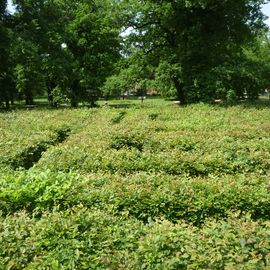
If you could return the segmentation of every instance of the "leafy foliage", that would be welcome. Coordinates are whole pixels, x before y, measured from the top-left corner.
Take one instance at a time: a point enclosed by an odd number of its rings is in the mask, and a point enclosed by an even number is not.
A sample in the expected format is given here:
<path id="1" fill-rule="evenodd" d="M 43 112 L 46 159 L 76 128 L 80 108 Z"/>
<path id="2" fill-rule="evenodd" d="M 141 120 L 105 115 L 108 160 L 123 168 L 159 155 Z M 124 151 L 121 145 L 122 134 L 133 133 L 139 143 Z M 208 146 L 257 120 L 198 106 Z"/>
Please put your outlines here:
<path id="1" fill-rule="evenodd" d="M 63 269 L 168 269 L 228 268 L 267 269 L 269 265 L 269 203 L 269 107 L 245 107 L 246 105 L 231 107 L 210 106 L 202 104 L 192 105 L 181 108 L 152 100 L 146 100 L 145 104 L 121 110 L 106 107 L 98 109 L 18 111 L 0 114 L 1 139 L 1 143 L 0 196 L 0 266 L 4 269 L 38 268 Z M 43 154 L 33 167 L 14 170 L 10 165 L 13 160 L 21 161 L 33 153 L 34 147 L 44 146 Z"/>
<path id="2" fill-rule="evenodd" d="M 144 96 L 150 92 L 178 98 L 182 104 L 201 101 L 210 102 L 219 98 L 224 104 L 210 106 L 202 103 L 180 107 L 160 100 L 117 101 L 111 106 L 106 102 L 101 108 L 72 110 L 57 108 L 0 112 L 0 269 L 245 269 L 269 269 L 270 265 L 270 209 L 269 180 L 270 173 L 269 105 L 266 101 L 260 105 L 245 103 L 231 106 L 244 99 L 254 100 L 269 87 L 269 38 L 265 32 L 260 5 L 268 1 L 258 0 L 219 1 L 215 0 L 158 1 L 118 0 L 73 1 L 69 0 L 14 0 L 16 12 L 9 15 L 6 10 L 6 1 L 0 0 L 0 102 L 7 108 L 18 99 L 25 99 L 26 104 L 32 105 L 36 96 L 47 94 L 50 105 L 58 106 L 65 102 L 75 108 L 82 102 L 93 106 L 99 97 L 122 96 L 133 94 Z"/>
<path id="3" fill-rule="evenodd" d="M 225 74 L 228 74 L 230 69 L 236 74 L 240 71 L 234 67 L 245 62 L 240 56 L 243 51 L 243 46 L 249 46 L 257 35 L 263 28 L 263 16 L 260 10 L 260 6 L 264 1 L 252 1 L 248 0 L 223 2 L 217 1 L 153 1 L 123 1 L 127 17 L 126 24 L 134 29 L 130 37 L 130 42 L 137 48 L 145 53 L 149 63 L 159 68 L 157 72 L 158 86 L 167 94 L 174 88 L 181 103 L 203 101 L 210 101 L 216 98 L 216 94 L 218 89 L 217 84 L 222 83 L 226 92 L 232 89 L 236 91 L 239 87 L 243 88 L 247 86 L 241 86 L 242 81 L 238 80 L 238 88 L 234 89 L 234 79 L 230 78 L 225 83 L 222 77 L 217 75 L 217 70 L 226 70 Z M 252 87 L 251 70 L 245 65 L 244 77 L 249 79 L 248 86 Z M 162 74 L 159 73 L 163 68 L 167 64 L 166 72 Z M 257 97 L 253 94 L 252 98 Z"/>
<path id="4" fill-rule="evenodd" d="M 7 108 L 17 100 L 25 99 L 26 105 L 32 105 L 36 97 L 47 95 L 50 106 L 58 106 L 63 103 L 76 107 L 82 102 L 94 106 L 99 97 L 104 96 L 108 98 L 112 96 L 119 97 L 134 93 L 140 96 L 159 93 L 166 97 L 177 97 L 182 103 L 203 101 L 212 103 L 216 98 L 226 102 L 228 91 L 235 91 L 236 101 L 246 98 L 254 101 L 269 85 L 267 57 L 269 53 L 264 23 L 264 18 L 260 8 L 265 1 L 261 0 L 221 1 L 162 1 L 158 2 L 150 0 L 143 1 L 131 0 L 119 1 L 113 0 L 83 1 L 79 3 L 69 0 L 50 1 L 34 0 L 13 0 L 17 11 L 13 14 L 9 14 L 5 11 L 6 1 L 1 1 L 0 24 L 1 38 L 0 42 L 1 58 L 0 83 L 1 89 L 0 100 Z"/>

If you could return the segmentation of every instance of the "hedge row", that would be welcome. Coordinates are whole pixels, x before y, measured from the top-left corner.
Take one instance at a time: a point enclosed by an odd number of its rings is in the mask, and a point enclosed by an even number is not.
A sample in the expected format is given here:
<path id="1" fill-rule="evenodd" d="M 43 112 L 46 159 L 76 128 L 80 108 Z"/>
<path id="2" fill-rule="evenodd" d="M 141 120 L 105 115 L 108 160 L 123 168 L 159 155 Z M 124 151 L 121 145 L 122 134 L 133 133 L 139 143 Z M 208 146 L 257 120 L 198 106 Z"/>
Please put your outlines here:
<path id="1" fill-rule="evenodd" d="M 203 176 L 213 174 L 229 174 L 255 172 L 259 172 L 264 175 L 270 168 L 270 141 L 268 137 L 261 141 L 256 140 L 243 143 L 234 141 L 229 143 L 222 143 L 217 137 L 215 143 L 201 137 L 201 146 L 197 145 L 187 138 L 175 135 L 178 139 L 178 142 L 172 143 L 169 149 L 162 149 L 162 145 L 170 145 L 170 141 L 158 141 L 150 143 L 143 140 L 140 135 L 116 136 L 112 138 L 106 138 L 100 142 L 96 141 L 100 136 L 85 132 L 73 136 L 68 143 L 52 149 L 41 158 L 38 168 L 46 168 L 57 171 L 62 171 L 77 170 L 81 172 L 101 172 L 99 171 L 130 173 L 142 171 L 149 172 L 162 172 L 174 175 L 187 174 L 193 176 Z M 150 135 L 152 136 L 152 142 L 155 135 Z"/>
<path id="2" fill-rule="evenodd" d="M 92 109 L 14 112 L 0 115 L 0 269 L 197 269 L 270 269 L 270 194 L 269 170 L 270 162 L 270 118 L 269 109 L 236 107 L 230 108 L 213 107 L 198 104 L 182 108 L 154 106 L 138 107 L 122 110 L 108 108 Z M 63 126 L 72 129 L 71 136 L 65 140 L 70 130 L 58 128 Z"/>
<path id="3" fill-rule="evenodd" d="M 169 108 L 160 109 L 146 108 L 141 110 L 129 109 L 123 111 L 101 109 L 92 123 L 72 136 L 67 143 L 51 149 L 44 155 L 37 166 L 41 168 L 46 168 L 57 171 L 63 171 L 76 170 L 87 173 L 104 171 L 112 173 L 116 172 L 131 173 L 143 171 L 148 172 L 162 172 L 174 175 L 187 174 L 193 176 L 202 176 L 214 174 L 228 174 L 258 172 L 265 174 L 270 170 L 270 140 L 269 136 L 270 126 L 268 110 L 245 110 L 241 107 L 227 109 L 202 105 L 200 104 L 181 109 Z"/>
<path id="4" fill-rule="evenodd" d="M 221 178 L 217 177 L 199 178 L 177 177 L 160 174 L 151 174 L 141 173 L 127 176 L 104 174 L 96 174 L 81 176 L 75 173 L 57 173 L 48 171 L 42 172 L 33 169 L 27 172 L 20 172 L 2 175 L 0 185 L 0 210 L 6 215 L 22 209 L 37 213 L 51 209 L 56 205 L 64 209 L 80 204 L 92 209 L 102 209 L 114 214 L 120 215 L 124 212 L 142 221 L 147 222 L 151 219 L 163 217 L 174 222 L 185 220 L 197 225 L 203 223 L 208 217 L 227 217 L 227 212 L 233 210 L 248 213 L 255 219 L 270 219 L 270 211 L 269 176 L 243 175 L 228 176 Z"/>
<path id="5" fill-rule="evenodd" d="M 94 117 L 95 110 L 77 110 L 72 111 L 68 110 L 36 110 L 32 111 L 14 111 L 12 112 L 0 113 L 0 153 L 1 151 L 0 160 L 1 170 L 8 165 L 15 167 L 20 166 L 25 167 L 22 161 L 27 155 L 31 160 L 30 155 L 35 156 L 35 153 L 45 149 L 49 145 L 52 143 L 56 143 L 61 138 L 61 130 L 69 129 L 75 132 L 83 128 L 87 123 L 87 121 L 91 122 L 91 118 Z"/>
<path id="6" fill-rule="evenodd" d="M 56 208 L 51 212 L 44 212 L 40 219 L 23 212 L 0 219 L 0 269 L 7 269 L 115 269 L 231 269 L 270 269 L 270 222 L 253 222 L 248 216 L 240 218 L 234 213 L 226 220 L 208 220 L 202 228 L 195 227 L 184 223 L 173 224 L 165 220 L 153 221 L 146 225 L 136 219 L 130 218 L 125 214 L 115 217 L 103 211 L 95 210 L 91 211 L 81 206 L 64 211 L 60 211 Z"/>
<path id="7" fill-rule="evenodd" d="M 147 171 L 162 172 L 175 175 L 186 174 L 193 176 L 216 174 L 228 174 L 254 172 L 266 173 L 270 168 L 270 162 L 269 115 L 267 110 L 245 109 L 241 106 L 227 109 L 198 104 L 184 108 L 151 108 L 118 110 L 114 109 L 95 109 L 91 110 L 23 112 L 22 118 L 18 113 L 1 114 L 0 123 L 3 127 L 4 132 L 0 133 L 2 137 L 0 164 L 27 167 L 22 160 L 26 160 L 37 152 L 47 149 L 47 142 L 53 140 L 55 130 L 64 125 L 68 126 L 73 132 L 68 142 L 56 147 L 52 147 L 43 155 L 38 165 L 42 170 L 47 168 L 57 171 L 63 171 L 76 170 L 86 172 L 96 172 L 100 171 L 130 173 L 141 171 Z"/>

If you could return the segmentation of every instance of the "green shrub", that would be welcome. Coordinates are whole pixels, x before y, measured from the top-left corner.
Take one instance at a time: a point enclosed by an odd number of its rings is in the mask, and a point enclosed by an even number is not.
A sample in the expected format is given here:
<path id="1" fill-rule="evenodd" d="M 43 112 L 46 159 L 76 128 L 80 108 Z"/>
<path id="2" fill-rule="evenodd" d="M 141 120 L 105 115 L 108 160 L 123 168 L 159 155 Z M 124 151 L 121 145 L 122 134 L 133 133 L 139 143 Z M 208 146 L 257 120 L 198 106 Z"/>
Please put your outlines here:
<path id="1" fill-rule="evenodd" d="M 57 128 L 55 132 L 56 134 L 56 135 L 53 141 L 54 144 L 61 143 L 65 141 L 69 136 L 71 132 L 71 128 L 67 127 L 68 126 L 65 126 Z"/>
<path id="2" fill-rule="evenodd" d="M 2 180 L 0 186 L 0 210 L 5 214 L 13 213 L 18 210 L 25 209 L 31 212 L 35 211 L 39 211 L 50 209 L 56 204 L 60 204 L 64 207 L 70 204 L 66 202 L 66 192 L 71 189 L 78 179 L 79 176 L 71 173 L 70 174 L 56 173 L 48 171 L 42 172 L 36 171 L 32 170 L 26 171 L 11 172 L 1 176 Z"/>
<path id="3" fill-rule="evenodd" d="M 126 262 L 131 252 L 137 249 L 137 240 L 143 233 L 143 227 L 141 223 L 133 219 L 129 219 L 125 216 L 121 217 L 114 217 L 102 211 L 90 211 L 83 207 L 79 206 L 65 211 L 60 211 L 56 208 L 51 212 L 44 212 L 42 216 L 38 219 L 34 216 L 29 215 L 24 212 L 20 212 L 15 215 L 0 219 L 0 266 L 4 269 L 80 269 L 127 269 L 128 266 Z"/>
<path id="4" fill-rule="evenodd" d="M 5 214 L 10 214 L 25 208 L 30 213 L 34 212 L 39 213 L 45 210 L 49 210 L 57 204 L 62 210 L 80 204 L 92 209 L 101 209 L 117 215 L 127 212 L 132 216 L 147 223 L 148 220 L 163 217 L 173 222 L 183 220 L 198 225 L 202 224 L 208 217 L 226 217 L 228 211 L 236 210 L 242 213 L 248 212 L 255 219 L 270 219 L 269 211 L 270 199 L 268 188 L 267 176 L 261 178 L 254 174 L 247 177 L 243 175 L 221 177 L 195 178 L 170 176 L 162 174 L 151 174 L 143 173 L 125 176 L 117 174 L 94 174 L 80 177 L 77 173 L 41 172 L 34 168 L 28 171 L 24 171 L 2 175 L 2 181 L 0 187 L 0 210 Z"/>
<path id="5" fill-rule="evenodd" d="M 125 214 L 120 217 L 115 217 L 99 210 L 91 211 L 81 206 L 64 211 L 60 211 L 56 208 L 51 212 L 45 212 L 39 219 L 24 212 L 20 212 L 15 215 L 0 219 L 0 265 L 2 269 L 121 269 L 268 269 L 270 265 L 270 222 L 253 222 L 249 216 L 240 218 L 235 214 L 230 214 L 228 220 L 208 220 L 202 228 L 195 227 L 185 223 L 173 224 L 165 220 L 151 221 L 147 226 Z"/>
<path id="6" fill-rule="evenodd" d="M 160 113 L 151 113 L 147 116 L 152 120 L 156 120 L 158 118 L 159 114 Z"/>
<path id="7" fill-rule="evenodd" d="M 235 214 L 226 221 L 220 221 L 210 220 L 205 223 L 203 228 L 196 228 L 184 223 L 174 225 L 164 220 L 158 224 L 153 223 L 145 237 L 142 237 L 139 241 L 139 248 L 135 255 L 135 259 L 132 263 L 131 269 L 268 269 L 270 262 L 270 245 L 269 222 L 264 223 L 254 222 L 248 216 L 244 219 L 239 220 Z"/>
<path id="8" fill-rule="evenodd" d="M 16 169 L 21 168 L 28 169 L 34 166 L 34 164 L 38 162 L 42 155 L 42 153 L 46 151 L 49 147 L 49 146 L 59 144 L 57 143 L 62 143 L 69 135 L 71 131 L 70 128 L 66 127 L 59 127 L 55 132 L 55 134 L 53 134 L 52 138 L 46 141 L 41 141 L 23 150 L 5 162 L 13 168 Z"/>
<path id="9" fill-rule="evenodd" d="M 269 173 L 270 167 L 269 108 L 242 105 L 226 107 L 197 104 L 180 108 L 161 101 L 146 100 L 144 104 L 121 111 L 102 108 L 96 109 L 20 111 L 0 114 L 0 269 L 268 269 L 270 265 L 269 223 L 270 217 Z"/>
<path id="10" fill-rule="evenodd" d="M 123 148 L 127 148 L 129 149 L 134 148 L 140 151 L 142 151 L 144 146 L 144 140 L 145 140 L 142 136 L 133 134 L 130 135 L 128 134 L 126 135 L 120 135 L 113 137 L 111 142 L 110 147 L 114 149 L 119 150 Z"/>

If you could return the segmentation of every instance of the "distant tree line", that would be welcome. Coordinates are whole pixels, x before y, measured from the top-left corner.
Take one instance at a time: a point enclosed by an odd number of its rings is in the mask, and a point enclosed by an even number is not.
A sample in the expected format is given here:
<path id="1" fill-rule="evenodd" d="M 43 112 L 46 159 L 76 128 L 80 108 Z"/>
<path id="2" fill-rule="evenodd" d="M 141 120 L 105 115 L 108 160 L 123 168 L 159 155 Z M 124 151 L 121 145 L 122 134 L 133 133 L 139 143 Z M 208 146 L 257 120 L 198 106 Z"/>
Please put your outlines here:
<path id="1" fill-rule="evenodd" d="M 12 1 L 16 8 L 15 13 L 9 14 L 6 9 L 7 0 L 0 0 L 0 103 L 8 109 L 16 100 L 24 100 L 27 105 L 33 104 L 35 97 L 47 95 L 49 103 L 54 106 L 66 101 L 75 108 L 81 101 L 93 105 L 99 97 L 121 96 L 132 91 L 142 95 L 152 92 L 162 95 L 176 98 L 183 104 L 202 101 L 209 102 L 219 98 L 223 101 L 245 99 L 254 100 L 270 86 L 270 41 L 261 8 L 262 4 L 268 2 L 263 0 L 229 0 L 225 1 L 215 0 L 163 0 L 159 1 L 149 0 L 18 0 Z"/>

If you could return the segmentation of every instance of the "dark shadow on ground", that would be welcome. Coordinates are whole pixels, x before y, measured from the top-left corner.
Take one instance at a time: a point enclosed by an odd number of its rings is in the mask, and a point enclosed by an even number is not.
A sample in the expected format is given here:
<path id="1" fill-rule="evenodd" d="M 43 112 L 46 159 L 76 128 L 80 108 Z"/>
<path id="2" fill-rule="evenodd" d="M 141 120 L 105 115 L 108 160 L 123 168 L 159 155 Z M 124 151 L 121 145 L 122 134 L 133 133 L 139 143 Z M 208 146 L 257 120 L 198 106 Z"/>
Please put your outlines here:
<path id="1" fill-rule="evenodd" d="M 115 104 L 106 104 L 99 107 L 116 108 L 128 108 L 133 107 L 136 105 L 134 104 L 122 104 L 124 103 L 119 104 L 113 103 Z"/>
<path id="2" fill-rule="evenodd" d="M 50 106 L 48 102 L 35 102 L 34 105 L 17 104 L 13 105 L 8 109 L 4 108 L 5 107 L 0 107 L 0 113 L 4 113 L 8 111 L 21 110 L 55 110 L 70 109 L 74 109 L 70 105 L 66 104 L 62 104 L 58 106 Z M 259 109 L 270 108 L 270 98 L 265 96 L 260 98 L 260 99 L 256 101 L 252 101 L 244 100 L 240 101 L 235 104 L 229 104 L 219 101 L 213 103 L 209 103 L 210 105 L 220 107 L 224 107 L 241 106 L 245 108 L 254 108 Z M 77 108 L 94 108 L 98 107 L 103 108 L 107 108 L 124 109 L 138 106 L 139 104 L 134 103 L 132 99 L 125 101 L 125 103 L 121 102 L 112 102 L 111 103 L 109 99 L 108 102 L 98 105 L 92 106 L 88 104 L 80 104 Z M 164 99 L 164 101 L 171 101 L 171 105 L 179 105 L 179 107 L 188 106 L 188 104 L 181 105 L 177 100 L 173 99 Z"/>
<path id="3" fill-rule="evenodd" d="M 234 104 L 228 104 L 220 102 L 215 102 L 214 105 L 220 107 L 227 107 L 240 106 L 244 108 L 252 108 L 261 109 L 270 108 L 270 99 L 258 99 L 260 100 L 253 101 L 243 100 L 238 102 Z"/>

